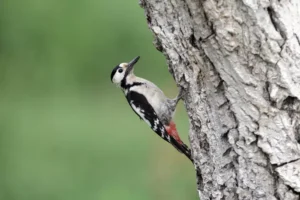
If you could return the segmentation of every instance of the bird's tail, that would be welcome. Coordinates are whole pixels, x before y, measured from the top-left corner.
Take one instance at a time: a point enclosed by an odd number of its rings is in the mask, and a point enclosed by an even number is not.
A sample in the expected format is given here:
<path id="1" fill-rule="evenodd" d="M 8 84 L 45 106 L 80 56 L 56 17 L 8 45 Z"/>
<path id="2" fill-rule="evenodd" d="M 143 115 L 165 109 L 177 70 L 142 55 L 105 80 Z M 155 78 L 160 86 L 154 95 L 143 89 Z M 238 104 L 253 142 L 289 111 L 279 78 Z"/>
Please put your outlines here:
<path id="1" fill-rule="evenodd" d="M 191 154 L 191 151 L 189 147 L 183 143 L 180 145 L 182 146 L 181 150 L 184 155 L 186 155 L 186 157 L 190 160 L 191 160 L 192 163 L 193 161 Z"/>
<path id="2" fill-rule="evenodd" d="M 169 125 L 165 127 L 167 131 L 167 133 L 171 136 L 176 140 L 175 144 L 173 145 L 178 151 L 182 153 L 193 162 L 192 156 L 191 155 L 191 151 L 187 145 L 183 143 L 179 136 L 178 132 L 177 131 L 175 123 L 172 120 Z"/>
<path id="3" fill-rule="evenodd" d="M 186 145 L 183 143 L 180 144 L 173 138 L 172 137 L 173 141 L 171 143 L 179 152 L 184 154 L 193 164 L 194 162 L 194 161 L 192 157 L 190 148 Z"/>

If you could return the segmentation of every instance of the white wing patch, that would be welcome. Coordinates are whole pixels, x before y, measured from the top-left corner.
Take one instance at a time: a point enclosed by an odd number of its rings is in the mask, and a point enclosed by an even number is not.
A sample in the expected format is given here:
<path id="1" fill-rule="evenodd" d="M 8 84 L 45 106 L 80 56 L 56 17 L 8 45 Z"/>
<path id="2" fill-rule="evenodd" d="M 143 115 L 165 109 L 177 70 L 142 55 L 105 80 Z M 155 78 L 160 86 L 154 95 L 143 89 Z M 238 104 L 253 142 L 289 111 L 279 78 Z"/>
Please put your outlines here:
<path id="1" fill-rule="evenodd" d="M 154 121 L 154 125 L 153 130 L 156 131 L 157 131 L 158 126 L 159 122 L 159 119 L 157 119 Z"/>
<path id="2" fill-rule="evenodd" d="M 146 123 L 151 127 L 151 123 L 146 119 L 144 114 L 144 110 L 143 110 L 140 108 L 135 106 L 133 102 L 135 101 L 130 101 L 130 103 L 133 109 Z"/>
<path id="3" fill-rule="evenodd" d="M 160 130 L 162 134 L 162 136 L 165 132 L 165 128 L 163 127 L 161 127 L 161 130 Z"/>
<path id="4" fill-rule="evenodd" d="M 164 133 L 165 131 L 164 127 L 161 127 L 161 132 Z"/>

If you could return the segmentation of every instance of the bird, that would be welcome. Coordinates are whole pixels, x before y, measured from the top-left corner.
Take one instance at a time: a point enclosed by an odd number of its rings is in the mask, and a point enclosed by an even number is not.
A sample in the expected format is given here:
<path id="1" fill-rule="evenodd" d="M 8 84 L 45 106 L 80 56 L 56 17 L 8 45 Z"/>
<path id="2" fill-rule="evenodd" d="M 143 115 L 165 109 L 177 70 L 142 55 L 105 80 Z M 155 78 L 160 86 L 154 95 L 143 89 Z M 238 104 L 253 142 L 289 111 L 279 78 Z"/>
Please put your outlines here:
<path id="1" fill-rule="evenodd" d="M 181 140 L 177 130 L 173 118 L 177 104 L 183 98 L 184 94 L 184 90 L 180 88 L 178 95 L 173 99 L 166 97 L 162 90 L 152 82 L 140 77 L 136 76 L 134 73 L 134 67 L 140 58 L 139 55 L 132 60 L 128 63 L 122 63 L 113 68 L 111 75 L 111 82 L 121 89 L 125 96 L 129 104 L 133 111 L 137 114 L 139 118 L 147 123 L 154 132 L 164 140 L 172 145 L 176 149 L 181 153 L 185 155 L 187 158 L 193 162 L 191 151 L 187 145 Z"/>

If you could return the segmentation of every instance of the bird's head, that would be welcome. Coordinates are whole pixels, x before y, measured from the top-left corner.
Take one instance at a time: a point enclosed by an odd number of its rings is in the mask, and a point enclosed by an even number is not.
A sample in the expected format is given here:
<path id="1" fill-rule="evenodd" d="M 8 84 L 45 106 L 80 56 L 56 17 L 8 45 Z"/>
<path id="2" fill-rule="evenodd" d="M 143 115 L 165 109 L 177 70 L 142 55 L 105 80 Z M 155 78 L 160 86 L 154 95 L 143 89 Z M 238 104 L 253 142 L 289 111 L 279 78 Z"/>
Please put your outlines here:
<path id="1" fill-rule="evenodd" d="M 133 69 L 135 64 L 136 64 L 140 57 L 138 56 L 128 63 L 122 63 L 115 67 L 112 71 L 111 76 L 111 81 L 115 84 L 120 86 L 122 81 L 126 81 L 126 78 L 132 74 L 133 74 Z"/>

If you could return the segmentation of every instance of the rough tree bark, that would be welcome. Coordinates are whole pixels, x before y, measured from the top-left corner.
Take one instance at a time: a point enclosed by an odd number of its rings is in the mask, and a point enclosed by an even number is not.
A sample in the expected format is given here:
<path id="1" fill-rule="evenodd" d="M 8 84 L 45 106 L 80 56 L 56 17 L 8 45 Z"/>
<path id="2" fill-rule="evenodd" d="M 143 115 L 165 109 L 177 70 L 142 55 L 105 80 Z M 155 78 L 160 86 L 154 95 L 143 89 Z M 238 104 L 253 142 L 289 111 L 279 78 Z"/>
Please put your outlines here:
<path id="1" fill-rule="evenodd" d="M 300 46 L 300 0 L 140 0 L 140 4 L 144 9 L 149 26 L 155 36 L 155 44 L 158 50 L 164 53 L 169 65 L 169 69 L 178 85 L 184 88 L 187 92 L 184 100 L 190 122 L 190 130 L 189 135 L 195 167 L 201 170 L 197 176 L 198 182 L 198 189 L 201 200 L 212 199 L 236 200 L 237 199 L 296 200 L 300 199 Z"/>

